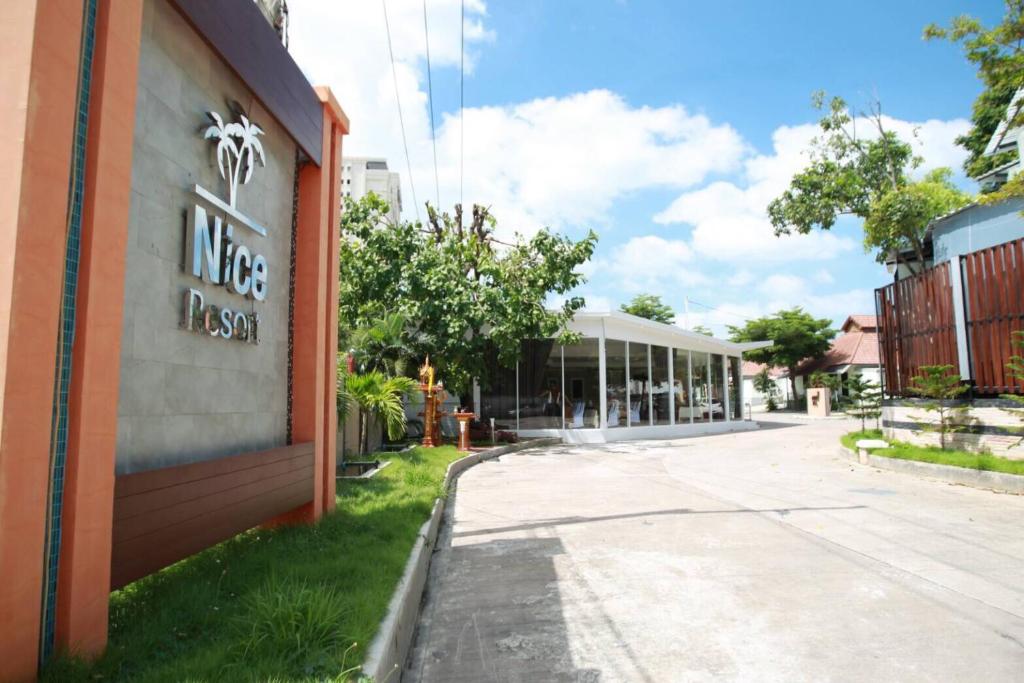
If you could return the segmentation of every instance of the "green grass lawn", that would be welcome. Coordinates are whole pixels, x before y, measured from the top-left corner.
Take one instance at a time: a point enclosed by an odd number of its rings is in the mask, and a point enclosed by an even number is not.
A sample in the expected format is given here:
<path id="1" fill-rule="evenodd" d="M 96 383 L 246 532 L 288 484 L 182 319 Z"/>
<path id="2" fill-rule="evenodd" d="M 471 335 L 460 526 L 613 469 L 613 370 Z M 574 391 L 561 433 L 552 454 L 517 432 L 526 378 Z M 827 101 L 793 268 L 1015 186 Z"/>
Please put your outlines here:
<path id="1" fill-rule="evenodd" d="M 359 667 L 400 578 L 421 525 L 429 518 L 435 498 L 443 495 L 443 477 L 448 464 L 462 456 L 452 446 L 381 455 L 393 463 L 370 480 L 338 482 L 338 509 L 315 526 L 252 530 L 111 594 L 109 647 L 104 656 L 92 665 L 69 659 L 58 659 L 44 671 L 43 681 L 301 681 L 348 680 L 345 670 Z"/>
<path id="2" fill-rule="evenodd" d="M 897 441 L 891 443 L 890 448 L 870 450 L 871 454 L 885 457 L 961 467 L 971 469 L 999 472 L 1020 475 L 1024 475 L 1024 461 L 1009 459 L 985 453 L 978 453 L 959 450 L 943 450 L 933 446 L 920 446 Z M 843 435 L 840 440 L 847 448 L 856 451 L 856 441 L 863 439 L 876 439 L 883 438 L 879 429 L 853 432 Z"/>

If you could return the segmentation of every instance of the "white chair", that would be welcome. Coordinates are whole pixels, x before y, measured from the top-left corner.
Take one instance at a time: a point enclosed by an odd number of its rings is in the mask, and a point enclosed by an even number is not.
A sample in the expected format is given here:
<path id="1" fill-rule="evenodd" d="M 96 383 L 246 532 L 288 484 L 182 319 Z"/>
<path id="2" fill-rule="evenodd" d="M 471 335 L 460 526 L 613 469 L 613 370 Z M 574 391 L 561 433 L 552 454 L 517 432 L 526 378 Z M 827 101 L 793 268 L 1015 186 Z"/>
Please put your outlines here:
<path id="1" fill-rule="evenodd" d="M 631 402 L 630 409 L 630 419 L 631 423 L 639 423 L 641 419 L 640 414 L 641 401 L 635 401 Z"/>
<path id="2" fill-rule="evenodd" d="M 584 425 L 585 403 L 581 401 L 574 403 L 573 410 L 573 419 L 572 428 L 582 428 Z"/>
<path id="3" fill-rule="evenodd" d="M 614 427 L 619 426 L 620 422 L 620 414 L 619 416 L 620 403 L 617 399 L 613 399 L 610 403 L 608 408 L 607 423 L 608 427 Z"/>

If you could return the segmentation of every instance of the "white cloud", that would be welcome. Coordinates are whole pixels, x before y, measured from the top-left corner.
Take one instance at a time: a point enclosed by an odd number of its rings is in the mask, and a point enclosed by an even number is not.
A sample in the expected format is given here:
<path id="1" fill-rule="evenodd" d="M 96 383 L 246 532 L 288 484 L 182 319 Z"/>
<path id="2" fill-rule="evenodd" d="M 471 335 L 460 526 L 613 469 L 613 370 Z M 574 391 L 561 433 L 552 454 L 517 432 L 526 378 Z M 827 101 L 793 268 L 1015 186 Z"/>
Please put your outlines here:
<path id="1" fill-rule="evenodd" d="M 386 156 L 391 169 L 403 175 L 403 196 L 407 216 L 415 216 L 412 201 L 382 4 L 378 2 L 339 2 L 335 0 L 292 0 L 290 7 L 290 51 L 313 84 L 329 85 L 351 121 L 351 132 L 344 142 L 344 154 L 354 156 Z M 404 124 L 420 202 L 434 195 L 432 155 L 426 81 L 426 45 L 423 20 L 423 4 L 418 0 L 388 0 L 387 9 Z M 442 79 L 457 79 L 460 56 L 460 0 L 432 0 L 428 5 L 431 68 L 435 85 Z M 466 69 L 471 75 L 480 46 L 496 39 L 495 33 L 486 27 L 486 4 L 481 0 L 465 0 Z M 435 101 L 435 115 L 439 115 L 444 106 Z"/>
<path id="2" fill-rule="evenodd" d="M 753 272 L 745 268 L 742 268 L 727 279 L 727 284 L 732 287 L 743 287 L 753 282 L 756 277 Z"/>
<path id="3" fill-rule="evenodd" d="M 855 248 L 854 240 L 828 232 L 775 237 L 766 213 L 766 206 L 787 187 L 792 176 L 808 163 L 806 152 L 813 137 L 819 132 L 816 125 L 805 124 L 797 126 L 781 126 L 773 134 L 773 153 L 749 156 L 743 163 L 743 179 L 739 182 L 717 182 L 680 196 L 654 218 L 656 222 L 664 224 L 687 224 L 693 226 L 691 241 L 695 250 L 709 257 L 730 261 L 756 257 L 760 261 L 785 261 L 803 259 L 830 259 Z M 884 126 L 912 143 L 916 153 L 925 158 L 919 173 L 938 166 L 951 166 L 958 168 L 964 157 L 964 151 L 955 146 L 954 138 L 970 126 L 966 120 L 911 122 L 884 117 Z M 871 123 L 862 119 L 858 121 L 858 130 L 871 135 Z"/>
<path id="4" fill-rule="evenodd" d="M 790 301 L 800 298 L 806 293 L 807 285 L 805 280 L 801 277 L 789 274 L 773 274 L 764 279 L 760 287 L 761 291 L 767 296 L 774 297 L 779 300 Z"/>
<path id="5" fill-rule="evenodd" d="M 706 282 L 705 276 L 695 269 L 692 263 L 694 254 L 683 240 L 667 240 L 655 234 L 633 238 L 624 244 L 612 250 L 612 255 L 609 259 L 596 261 L 591 283 L 598 284 L 610 276 L 617 285 L 623 302 L 633 294 L 643 292 L 674 298 L 679 286 L 690 286 Z"/>
<path id="6" fill-rule="evenodd" d="M 450 208 L 460 197 L 460 141 L 465 138 L 464 198 L 467 205 L 475 201 L 491 207 L 504 234 L 516 230 L 530 234 L 543 225 L 566 229 L 607 223 L 609 210 L 616 200 L 634 191 L 655 187 L 686 189 L 703 183 L 709 174 L 734 171 L 748 147 L 731 126 L 716 123 L 679 105 L 660 107 L 632 106 L 619 95 L 602 89 L 505 105 L 467 108 L 463 118 L 458 115 L 457 102 L 436 102 L 438 184 L 435 180 L 433 150 L 430 137 L 422 6 L 417 0 L 391 0 L 387 5 L 416 198 L 420 204 L 439 195 L 441 207 Z M 345 145 L 345 154 L 386 156 L 392 169 L 402 174 L 405 218 L 416 216 L 398 116 L 382 7 L 376 2 L 354 3 L 296 0 L 292 4 L 292 54 L 314 82 L 331 86 L 353 124 Z M 431 68 L 434 86 L 446 79 L 457 84 L 459 49 L 459 0 L 435 0 L 429 4 Z M 467 51 L 500 38 L 486 26 L 486 5 L 480 0 L 467 1 Z M 470 100 L 474 82 L 467 76 L 466 91 Z"/>
<path id="7" fill-rule="evenodd" d="M 829 270 L 825 268 L 820 268 L 812 274 L 811 279 L 818 284 L 831 284 L 835 281 L 833 276 Z"/>

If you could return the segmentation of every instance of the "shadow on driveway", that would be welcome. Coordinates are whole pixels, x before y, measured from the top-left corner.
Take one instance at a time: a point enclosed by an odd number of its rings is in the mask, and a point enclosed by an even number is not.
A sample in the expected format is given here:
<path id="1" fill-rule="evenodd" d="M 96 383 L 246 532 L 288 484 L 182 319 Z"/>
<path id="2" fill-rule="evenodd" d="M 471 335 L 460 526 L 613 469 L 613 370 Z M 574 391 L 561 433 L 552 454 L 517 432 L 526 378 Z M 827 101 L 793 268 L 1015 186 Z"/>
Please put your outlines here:
<path id="1" fill-rule="evenodd" d="M 464 537 L 489 534 L 521 531 L 540 528 L 635 518 L 669 515 L 740 514 L 752 513 L 757 514 L 775 513 L 783 517 L 793 512 L 853 510 L 866 509 L 865 505 L 845 506 L 795 507 L 786 508 L 754 509 L 745 508 L 714 510 L 695 510 L 687 508 L 672 509 L 587 517 L 576 516 L 549 519 L 513 526 L 497 527 L 454 533 L 453 537 Z"/>

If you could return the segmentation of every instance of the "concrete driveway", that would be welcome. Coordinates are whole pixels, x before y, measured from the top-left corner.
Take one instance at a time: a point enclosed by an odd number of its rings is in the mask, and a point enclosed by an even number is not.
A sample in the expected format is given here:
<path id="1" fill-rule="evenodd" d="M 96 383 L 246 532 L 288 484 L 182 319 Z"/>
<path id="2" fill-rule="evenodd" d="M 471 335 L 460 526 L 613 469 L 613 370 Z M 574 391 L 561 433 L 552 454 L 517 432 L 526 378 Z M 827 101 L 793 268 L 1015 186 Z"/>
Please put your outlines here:
<path id="1" fill-rule="evenodd" d="M 462 476 L 435 554 L 424 609 L 404 681 L 702 681 L 706 680 L 797 681 L 1024 681 L 1024 498 L 965 488 L 848 463 L 835 455 L 838 435 L 853 428 L 849 421 L 806 421 L 777 419 L 755 432 L 669 441 L 562 447 L 507 456 L 476 466 Z"/>

